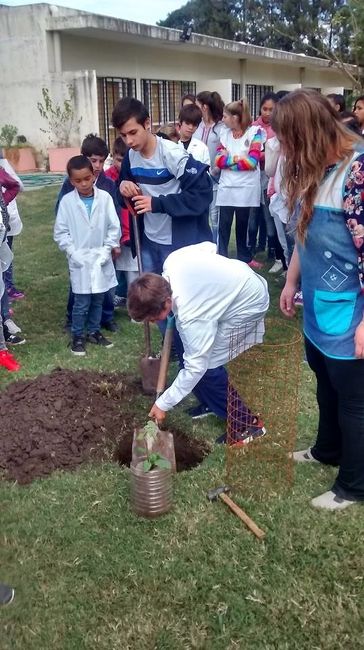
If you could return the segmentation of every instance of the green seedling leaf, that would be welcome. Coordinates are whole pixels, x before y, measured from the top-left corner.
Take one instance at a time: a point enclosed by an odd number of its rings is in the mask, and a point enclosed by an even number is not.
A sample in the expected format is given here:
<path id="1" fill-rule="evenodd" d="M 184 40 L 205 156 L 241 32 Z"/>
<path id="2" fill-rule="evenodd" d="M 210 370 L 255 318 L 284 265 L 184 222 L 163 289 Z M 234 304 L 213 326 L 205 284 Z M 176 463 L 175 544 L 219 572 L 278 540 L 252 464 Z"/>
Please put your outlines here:
<path id="1" fill-rule="evenodd" d="M 150 471 L 152 468 L 152 463 L 147 459 L 143 461 L 143 471 L 146 472 Z"/>
<path id="2" fill-rule="evenodd" d="M 171 462 L 164 458 L 160 458 L 155 461 L 155 465 L 162 469 L 170 469 L 171 467 Z"/>

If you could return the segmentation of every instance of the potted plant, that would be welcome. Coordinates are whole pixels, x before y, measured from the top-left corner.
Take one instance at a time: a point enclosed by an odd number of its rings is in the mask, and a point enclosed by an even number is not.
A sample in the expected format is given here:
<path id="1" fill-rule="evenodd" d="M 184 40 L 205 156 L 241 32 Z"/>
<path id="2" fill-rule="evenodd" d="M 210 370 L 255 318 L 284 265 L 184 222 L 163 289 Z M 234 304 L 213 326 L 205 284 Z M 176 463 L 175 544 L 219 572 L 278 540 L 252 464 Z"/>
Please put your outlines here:
<path id="1" fill-rule="evenodd" d="M 131 496 L 132 506 L 135 513 L 141 516 L 152 518 L 159 516 L 168 512 L 172 506 L 172 478 L 171 463 L 157 451 L 153 450 L 153 444 L 157 438 L 158 428 L 154 422 L 151 421 L 137 434 L 136 439 L 140 445 L 136 449 L 136 453 L 137 461 L 130 466 L 131 476 Z"/>
<path id="2" fill-rule="evenodd" d="M 49 162 L 49 170 L 52 172 L 65 172 L 66 166 L 68 161 L 71 157 L 80 153 L 80 148 L 72 146 L 71 142 L 73 134 L 79 134 L 79 126 L 82 118 L 76 119 L 75 114 L 74 101 L 75 93 L 73 85 L 68 85 L 68 96 L 62 103 L 58 103 L 53 100 L 47 87 L 42 87 L 42 92 L 43 102 L 37 102 L 37 108 L 42 118 L 48 122 L 48 127 L 40 130 L 48 136 L 50 143 L 55 146 L 48 148 Z"/>
<path id="3" fill-rule="evenodd" d="M 0 130 L 0 145 L 3 150 L 3 155 L 12 166 L 17 173 L 36 171 L 37 168 L 33 149 L 27 141 L 25 136 L 22 135 L 18 136 L 18 131 L 17 127 L 11 124 L 5 124 Z"/>

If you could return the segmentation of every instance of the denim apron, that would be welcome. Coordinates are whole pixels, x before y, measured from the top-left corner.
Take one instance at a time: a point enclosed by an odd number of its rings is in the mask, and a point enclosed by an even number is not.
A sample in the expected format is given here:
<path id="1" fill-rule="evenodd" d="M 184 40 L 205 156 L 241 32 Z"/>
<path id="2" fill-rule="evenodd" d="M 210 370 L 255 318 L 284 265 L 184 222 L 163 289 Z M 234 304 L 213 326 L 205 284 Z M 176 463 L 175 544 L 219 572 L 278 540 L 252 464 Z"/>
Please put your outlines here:
<path id="1" fill-rule="evenodd" d="M 326 356 L 338 359 L 355 359 L 354 337 L 356 328 L 363 318 L 364 296 L 361 291 L 358 268 L 358 254 L 347 226 L 343 206 L 343 193 L 348 172 L 353 161 L 360 154 L 356 152 L 346 166 L 338 165 L 331 171 L 321 184 L 315 200 L 313 214 L 307 230 L 307 235 L 304 245 L 297 243 L 301 272 L 304 307 L 304 334 Z"/>

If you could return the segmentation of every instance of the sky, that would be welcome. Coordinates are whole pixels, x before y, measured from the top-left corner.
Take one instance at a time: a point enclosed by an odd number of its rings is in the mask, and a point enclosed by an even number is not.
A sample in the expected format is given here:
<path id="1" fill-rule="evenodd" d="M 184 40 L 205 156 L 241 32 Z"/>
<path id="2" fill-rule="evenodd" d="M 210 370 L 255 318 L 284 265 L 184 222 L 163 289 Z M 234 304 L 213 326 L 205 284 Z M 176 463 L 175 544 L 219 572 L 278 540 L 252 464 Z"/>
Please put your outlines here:
<path id="1" fill-rule="evenodd" d="M 102 2 L 99 0 L 57 0 L 48 3 L 95 13 L 153 25 L 159 20 L 165 19 L 169 13 L 185 4 L 188 0 L 138 0 L 133 2 L 133 0 L 106 0 Z M 2 4 L 9 6 L 16 6 L 28 4 L 39 4 L 42 0 L 35 0 L 27 2 L 26 0 L 2 0 Z"/>

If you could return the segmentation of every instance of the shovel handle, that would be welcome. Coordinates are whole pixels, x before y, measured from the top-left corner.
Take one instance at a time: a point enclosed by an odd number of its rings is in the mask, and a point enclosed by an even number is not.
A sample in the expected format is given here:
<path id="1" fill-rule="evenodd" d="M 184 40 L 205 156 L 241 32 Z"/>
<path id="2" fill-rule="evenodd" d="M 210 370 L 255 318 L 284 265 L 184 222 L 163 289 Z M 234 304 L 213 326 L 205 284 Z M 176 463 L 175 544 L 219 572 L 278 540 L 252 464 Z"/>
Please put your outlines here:
<path id="1" fill-rule="evenodd" d="M 164 338 L 161 356 L 161 360 L 157 383 L 156 394 L 156 400 L 162 394 L 165 388 L 168 367 L 174 331 L 174 316 L 167 316 L 167 326 Z"/>
<path id="2" fill-rule="evenodd" d="M 124 197 L 124 201 L 126 206 L 128 210 L 132 216 L 132 221 L 134 238 L 137 260 L 139 276 L 143 271 L 142 264 L 141 249 L 139 232 L 137 220 L 138 216 L 134 206 L 128 198 Z M 151 343 L 150 326 L 148 321 L 144 321 L 144 328 L 145 350 L 147 358 L 151 356 Z"/>
<path id="3" fill-rule="evenodd" d="M 261 530 L 251 518 L 225 493 L 218 494 L 222 501 L 231 509 L 234 514 L 238 516 L 257 538 L 262 539 L 265 537 L 265 532 Z"/>

